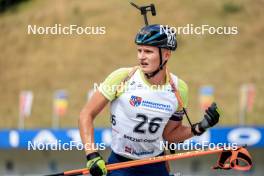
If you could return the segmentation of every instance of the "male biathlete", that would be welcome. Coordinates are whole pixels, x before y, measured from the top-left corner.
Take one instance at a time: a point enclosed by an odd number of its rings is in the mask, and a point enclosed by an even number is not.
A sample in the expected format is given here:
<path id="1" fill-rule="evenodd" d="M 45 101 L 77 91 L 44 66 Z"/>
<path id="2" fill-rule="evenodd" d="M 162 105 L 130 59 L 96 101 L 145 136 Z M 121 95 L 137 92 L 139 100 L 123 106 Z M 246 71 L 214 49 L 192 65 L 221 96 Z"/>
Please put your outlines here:
<path id="1" fill-rule="evenodd" d="M 164 31 L 160 30 L 161 25 L 155 25 L 144 26 L 136 36 L 135 41 L 137 45 L 137 55 L 139 66 L 130 68 L 121 68 L 111 73 L 100 86 L 98 90 L 96 91 L 80 113 L 79 124 L 81 138 L 84 145 L 87 159 L 87 166 L 92 176 L 100 176 L 104 175 L 111 176 L 169 176 L 165 162 L 133 167 L 107 172 L 105 161 L 93 147 L 94 141 L 94 130 L 93 121 L 100 111 L 110 102 L 110 106 L 112 127 L 112 138 L 111 147 L 112 151 L 108 160 L 108 164 L 116 163 L 163 155 L 164 155 L 164 149 L 160 147 L 160 142 L 166 141 L 171 142 L 181 142 L 195 135 L 201 135 L 209 128 L 218 123 L 219 115 L 215 102 L 206 110 L 203 119 L 190 127 L 182 125 L 183 114 L 184 116 L 183 108 L 187 106 L 188 89 L 186 83 L 175 75 L 169 72 L 166 65 L 171 56 L 171 52 L 176 50 L 177 46 L 176 36 L 169 31 Z"/>

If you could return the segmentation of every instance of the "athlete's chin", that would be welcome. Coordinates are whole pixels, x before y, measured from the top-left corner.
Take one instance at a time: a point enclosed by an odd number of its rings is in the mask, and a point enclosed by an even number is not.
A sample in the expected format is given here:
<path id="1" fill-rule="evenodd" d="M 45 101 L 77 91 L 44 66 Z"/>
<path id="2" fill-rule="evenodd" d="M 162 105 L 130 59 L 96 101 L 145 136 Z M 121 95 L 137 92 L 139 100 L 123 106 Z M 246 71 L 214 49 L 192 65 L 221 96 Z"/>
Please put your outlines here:
<path id="1" fill-rule="evenodd" d="M 142 71 L 142 72 L 147 74 L 152 72 L 152 69 L 146 66 L 140 66 L 140 67 Z"/>

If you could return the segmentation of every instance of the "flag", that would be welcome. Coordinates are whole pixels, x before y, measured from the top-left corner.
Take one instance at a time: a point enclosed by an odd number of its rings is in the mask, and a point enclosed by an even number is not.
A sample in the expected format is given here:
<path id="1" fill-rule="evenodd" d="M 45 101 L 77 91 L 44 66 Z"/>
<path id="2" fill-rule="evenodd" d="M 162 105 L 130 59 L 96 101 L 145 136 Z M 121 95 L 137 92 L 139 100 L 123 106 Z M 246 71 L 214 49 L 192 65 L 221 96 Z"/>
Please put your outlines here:
<path id="1" fill-rule="evenodd" d="M 244 84 L 241 86 L 240 93 L 240 111 L 243 112 L 250 112 L 252 111 L 255 97 L 255 86 L 252 84 Z"/>
<path id="2" fill-rule="evenodd" d="M 248 86 L 248 90 L 247 95 L 248 93 L 247 100 L 247 112 L 252 112 L 255 98 L 255 93 L 256 95 L 255 90 L 255 86 L 253 84 L 249 84 Z"/>
<path id="3" fill-rule="evenodd" d="M 33 95 L 32 91 L 22 91 L 20 92 L 19 101 L 19 114 L 20 118 L 29 117 L 31 114 L 32 105 L 33 101 Z"/>
<path id="4" fill-rule="evenodd" d="M 239 121 L 240 125 L 245 125 L 246 121 L 247 113 L 252 111 L 255 97 L 255 86 L 252 84 L 243 84 L 240 89 L 239 106 Z"/>
<path id="5" fill-rule="evenodd" d="M 203 111 L 205 110 L 211 105 L 214 100 L 214 95 L 213 97 L 214 92 L 214 88 L 211 86 L 202 86 L 200 89 L 199 93 L 200 95 L 199 100 L 200 98 L 200 107 L 202 110 Z"/>
<path id="6" fill-rule="evenodd" d="M 64 90 L 57 90 L 54 94 L 53 108 L 54 116 L 59 117 L 65 116 L 66 113 L 68 108 L 68 95 L 66 91 Z"/>

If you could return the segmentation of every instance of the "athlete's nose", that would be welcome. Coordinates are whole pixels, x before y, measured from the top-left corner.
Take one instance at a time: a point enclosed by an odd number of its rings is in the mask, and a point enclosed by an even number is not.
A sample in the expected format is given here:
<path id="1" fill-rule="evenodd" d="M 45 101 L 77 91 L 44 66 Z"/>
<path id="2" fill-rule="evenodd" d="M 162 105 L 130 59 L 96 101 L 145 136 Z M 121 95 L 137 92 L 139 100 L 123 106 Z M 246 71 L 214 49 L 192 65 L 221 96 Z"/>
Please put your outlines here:
<path id="1" fill-rule="evenodd" d="M 138 58 L 141 62 L 141 60 L 145 60 L 146 59 L 145 52 L 141 50 L 142 51 L 138 51 Z"/>

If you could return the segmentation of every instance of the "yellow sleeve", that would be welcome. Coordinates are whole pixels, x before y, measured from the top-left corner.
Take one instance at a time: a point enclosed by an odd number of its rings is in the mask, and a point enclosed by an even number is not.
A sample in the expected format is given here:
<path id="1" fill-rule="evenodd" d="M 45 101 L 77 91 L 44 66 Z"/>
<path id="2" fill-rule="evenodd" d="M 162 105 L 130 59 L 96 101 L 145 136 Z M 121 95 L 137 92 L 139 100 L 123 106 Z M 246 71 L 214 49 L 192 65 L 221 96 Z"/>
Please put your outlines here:
<path id="1" fill-rule="evenodd" d="M 132 68 L 120 68 L 111 73 L 100 85 L 98 90 L 110 101 L 114 100 L 116 97 L 116 95 L 117 87 L 121 85 L 121 83 L 128 75 L 131 69 Z"/>

